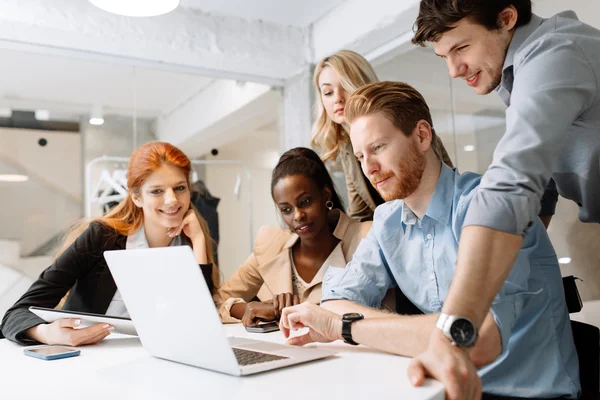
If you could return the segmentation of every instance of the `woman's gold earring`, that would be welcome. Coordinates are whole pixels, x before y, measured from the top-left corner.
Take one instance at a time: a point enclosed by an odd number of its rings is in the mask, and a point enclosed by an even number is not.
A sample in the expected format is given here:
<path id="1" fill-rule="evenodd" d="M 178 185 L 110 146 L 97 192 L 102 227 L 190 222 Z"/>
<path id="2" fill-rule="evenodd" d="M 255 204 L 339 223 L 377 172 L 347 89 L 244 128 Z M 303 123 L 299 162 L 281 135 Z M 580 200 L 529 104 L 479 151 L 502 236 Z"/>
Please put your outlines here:
<path id="1" fill-rule="evenodd" d="M 334 205 L 332 201 L 328 200 L 330 201 L 327 201 L 325 205 L 326 205 L 326 208 L 330 211 L 332 210 Z"/>

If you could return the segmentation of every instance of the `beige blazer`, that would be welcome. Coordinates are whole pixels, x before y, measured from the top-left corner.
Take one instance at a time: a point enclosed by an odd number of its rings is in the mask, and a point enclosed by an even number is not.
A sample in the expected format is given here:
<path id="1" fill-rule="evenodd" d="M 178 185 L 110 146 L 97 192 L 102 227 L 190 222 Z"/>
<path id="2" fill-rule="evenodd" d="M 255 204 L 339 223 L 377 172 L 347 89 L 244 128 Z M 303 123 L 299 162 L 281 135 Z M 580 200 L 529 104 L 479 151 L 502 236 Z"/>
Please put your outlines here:
<path id="1" fill-rule="evenodd" d="M 290 250 L 299 238 L 297 234 L 293 233 L 288 229 L 277 226 L 263 226 L 259 231 L 255 241 L 254 251 L 226 283 L 222 285 L 215 295 L 214 299 L 223 322 L 240 322 L 229 314 L 232 305 L 243 302 L 248 302 L 256 296 L 262 301 L 269 301 L 276 294 L 293 292 L 292 283 L 292 267 L 290 257 Z M 333 235 L 340 240 L 338 246 L 334 249 L 309 285 L 300 301 L 318 304 L 321 299 L 321 286 L 323 278 L 329 266 L 344 268 L 351 259 L 361 239 L 366 236 L 371 226 L 371 222 L 359 222 L 352 219 L 340 211 L 338 222 L 334 230 Z"/>
<path id="2" fill-rule="evenodd" d="M 340 144 L 339 159 L 344 172 L 348 195 L 349 204 L 347 211 L 348 216 L 359 221 L 373 220 L 374 211 L 377 206 L 370 194 L 359 163 L 354 154 L 351 142 L 347 141 Z M 447 165 L 452 168 L 453 164 L 443 144 L 437 135 L 432 147 L 436 155 Z"/>

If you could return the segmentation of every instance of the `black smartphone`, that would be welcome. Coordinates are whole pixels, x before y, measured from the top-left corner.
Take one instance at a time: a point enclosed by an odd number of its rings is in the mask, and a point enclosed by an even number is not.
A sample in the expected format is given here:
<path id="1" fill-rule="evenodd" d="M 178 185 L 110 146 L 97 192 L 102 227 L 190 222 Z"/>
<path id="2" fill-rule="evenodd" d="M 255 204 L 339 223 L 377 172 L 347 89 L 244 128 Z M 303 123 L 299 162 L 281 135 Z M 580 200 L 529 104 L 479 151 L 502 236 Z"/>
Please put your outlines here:
<path id="1" fill-rule="evenodd" d="M 279 326 L 277 322 L 273 321 L 274 322 L 262 323 L 256 326 L 249 326 L 245 327 L 245 328 L 247 332 L 256 333 L 265 333 L 277 331 L 279 330 Z"/>

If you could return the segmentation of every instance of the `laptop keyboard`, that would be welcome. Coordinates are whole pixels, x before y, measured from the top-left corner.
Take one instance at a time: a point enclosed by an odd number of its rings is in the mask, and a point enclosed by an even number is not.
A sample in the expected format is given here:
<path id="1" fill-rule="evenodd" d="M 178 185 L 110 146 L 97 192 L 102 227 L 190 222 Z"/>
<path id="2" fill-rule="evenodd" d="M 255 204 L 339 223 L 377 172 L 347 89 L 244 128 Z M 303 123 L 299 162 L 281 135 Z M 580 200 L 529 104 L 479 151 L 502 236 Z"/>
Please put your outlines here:
<path id="1" fill-rule="evenodd" d="M 289 358 L 289 357 L 280 356 L 276 355 L 253 351 L 236 348 L 233 348 L 236 357 L 239 365 L 243 366 L 250 365 Z"/>

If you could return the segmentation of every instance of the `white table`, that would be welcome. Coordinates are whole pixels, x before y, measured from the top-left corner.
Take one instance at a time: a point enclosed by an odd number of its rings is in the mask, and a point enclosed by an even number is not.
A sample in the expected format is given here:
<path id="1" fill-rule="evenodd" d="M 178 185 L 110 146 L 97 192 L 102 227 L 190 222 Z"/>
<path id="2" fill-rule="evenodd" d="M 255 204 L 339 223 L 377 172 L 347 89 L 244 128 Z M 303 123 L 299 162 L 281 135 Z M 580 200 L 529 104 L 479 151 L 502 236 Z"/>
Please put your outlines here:
<path id="1" fill-rule="evenodd" d="M 369 400 L 402 399 L 444 399 L 443 386 L 440 382 L 430 380 L 421 388 L 413 388 L 406 377 L 406 369 L 411 359 L 374 351 L 363 346 L 350 346 L 340 341 L 318 346 L 338 351 L 335 357 L 244 377 L 235 377 L 151 357 L 144 351 L 138 338 L 114 334 L 96 345 L 81 347 L 81 355 L 73 358 L 50 361 L 36 359 L 23 354 L 23 347 L 6 340 L 0 340 L 0 396 L 4 399 L 76 399 L 80 400 L 99 399 L 107 400 L 122 399 L 195 399 L 199 400 L 228 399 L 260 400 L 271 399 L 291 400 L 298 399 L 365 399 Z M 248 337 L 281 343 L 285 341 L 280 331 L 267 334 L 248 334 L 241 324 L 225 326 L 228 336 Z"/>

